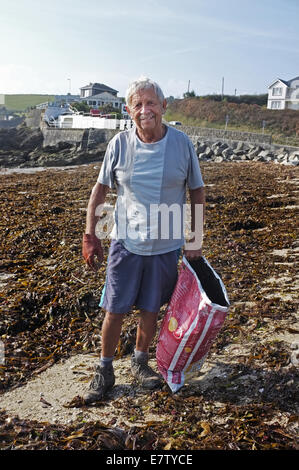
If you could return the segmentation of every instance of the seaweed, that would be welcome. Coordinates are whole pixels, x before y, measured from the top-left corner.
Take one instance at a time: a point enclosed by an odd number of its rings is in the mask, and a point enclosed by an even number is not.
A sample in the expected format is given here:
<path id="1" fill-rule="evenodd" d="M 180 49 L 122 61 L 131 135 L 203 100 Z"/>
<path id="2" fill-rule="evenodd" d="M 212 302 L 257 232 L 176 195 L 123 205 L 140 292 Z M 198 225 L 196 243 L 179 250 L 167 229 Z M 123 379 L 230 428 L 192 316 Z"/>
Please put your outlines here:
<path id="1" fill-rule="evenodd" d="M 167 388 L 145 396 L 141 405 L 137 405 L 133 396 L 113 404 L 124 417 L 130 408 L 131 426 L 124 423 L 121 428 L 96 421 L 63 425 L 37 422 L 10 416 L 3 409 L 0 413 L 0 449 L 139 449 L 145 450 L 166 449 L 204 449 L 241 450 L 296 449 L 296 385 L 298 377 L 292 354 L 293 340 L 286 340 L 286 334 L 293 338 L 298 330 L 296 287 L 297 228 L 295 199 L 298 170 L 288 166 L 250 162 L 212 163 L 202 162 L 201 166 L 208 194 L 203 253 L 220 275 L 227 289 L 231 305 L 226 321 L 210 351 L 211 372 L 203 376 L 198 385 L 186 384 L 180 393 L 173 396 Z M 73 169 L 57 170 L 53 169 L 31 174 L 9 173 L 1 176 L 1 243 L 2 257 L 0 281 L 0 338 L 5 347 L 6 360 L 0 367 L 0 394 L 26 383 L 32 378 L 62 359 L 78 353 L 99 351 L 101 343 L 100 334 L 104 314 L 98 305 L 104 281 L 109 241 L 104 239 L 105 261 L 96 274 L 87 270 L 81 255 L 81 238 L 84 230 L 87 203 L 100 167 L 89 164 Z M 135 342 L 137 310 L 133 310 L 126 318 L 116 354 L 120 358 L 130 354 Z M 135 425 L 133 416 L 138 416 L 142 423 L 143 412 L 147 407 L 158 420 Z M 78 395 L 66 407 L 82 407 L 83 403 Z M 108 201 L 114 204 L 115 194 L 113 190 L 108 196 Z M 157 335 L 150 349 L 151 355 L 155 354 Z M 160 414 L 167 415 L 166 422 L 158 419 Z M 165 310 L 163 306 L 159 316 L 159 323 Z M 276 202 L 270 198 L 278 194 Z"/>

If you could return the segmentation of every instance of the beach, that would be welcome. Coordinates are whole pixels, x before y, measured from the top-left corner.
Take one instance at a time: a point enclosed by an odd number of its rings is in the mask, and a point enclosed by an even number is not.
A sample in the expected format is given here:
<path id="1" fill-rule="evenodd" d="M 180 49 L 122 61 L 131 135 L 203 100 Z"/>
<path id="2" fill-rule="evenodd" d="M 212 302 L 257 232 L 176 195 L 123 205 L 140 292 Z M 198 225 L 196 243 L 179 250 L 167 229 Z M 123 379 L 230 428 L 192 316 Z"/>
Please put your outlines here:
<path id="1" fill-rule="evenodd" d="M 298 211 L 299 167 L 260 162 L 235 162 L 202 162 L 201 167 L 207 191 L 207 203 L 203 253 L 225 283 L 231 304 L 225 323 L 214 343 L 200 373 L 194 377 L 174 396 L 165 384 L 163 390 L 148 394 L 139 389 L 130 376 L 129 361 L 134 343 L 138 311 L 134 309 L 126 316 L 115 362 L 118 383 L 103 402 L 87 407 L 82 404 L 80 397 L 92 376 L 101 344 L 101 326 L 104 314 L 98 304 L 104 283 L 109 240 L 104 240 L 105 261 L 96 274 L 87 270 L 81 254 L 81 241 L 85 226 L 86 209 L 91 190 L 96 181 L 101 163 L 54 168 L 2 169 L 0 174 L 1 186 L 1 234 L 2 262 L 0 277 L 1 310 L 0 317 L 0 339 L 4 347 L 5 356 L 0 368 L 0 426 L 4 435 L 0 448 L 8 448 L 13 441 L 15 448 L 43 448 L 43 439 L 30 437 L 29 429 L 44 429 L 50 448 L 91 448 L 97 444 L 89 437 L 92 428 L 100 436 L 99 421 L 103 427 L 101 432 L 115 436 L 119 428 L 123 434 L 119 441 L 120 448 L 132 448 L 132 440 L 123 438 L 135 435 L 135 448 L 184 449 L 296 449 L 296 382 L 298 378 L 298 254 L 299 250 L 297 217 Z M 149 354 L 154 368 L 157 334 Z M 115 204 L 115 190 L 108 193 L 107 202 Z M 101 448 L 109 448 L 109 439 L 102 439 Z M 159 314 L 159 326 L 165 311 L 165 305 Z"/>

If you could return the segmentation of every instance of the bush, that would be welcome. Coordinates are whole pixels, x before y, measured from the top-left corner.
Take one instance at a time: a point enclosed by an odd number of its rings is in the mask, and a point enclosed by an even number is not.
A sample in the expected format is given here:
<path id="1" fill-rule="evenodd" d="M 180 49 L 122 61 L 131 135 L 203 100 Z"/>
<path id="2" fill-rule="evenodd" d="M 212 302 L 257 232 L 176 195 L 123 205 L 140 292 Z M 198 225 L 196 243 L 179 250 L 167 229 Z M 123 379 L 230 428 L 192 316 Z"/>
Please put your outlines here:
<path id="1" fill-rule="evenodd" d="M 70 105 L 78 111 L 81 112 L 89 113 L 90 109 L 90 105 L 89 107 L 86 102 L 75 102 Z"/>

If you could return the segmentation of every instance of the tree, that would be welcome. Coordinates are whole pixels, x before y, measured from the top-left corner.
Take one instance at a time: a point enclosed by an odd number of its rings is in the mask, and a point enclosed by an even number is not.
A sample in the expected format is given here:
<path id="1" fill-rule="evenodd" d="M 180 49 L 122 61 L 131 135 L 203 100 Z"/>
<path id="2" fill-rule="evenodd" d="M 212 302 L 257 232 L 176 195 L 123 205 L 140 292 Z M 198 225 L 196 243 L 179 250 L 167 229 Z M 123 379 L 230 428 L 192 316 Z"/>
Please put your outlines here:
<path id="1" fill-rule="evenodd" d="M 188 92 L 190 91 L 185 92 L 183 95 L 184 98 L 187 98 L 196 97 L 195 91 L 193 89 L 192 91 Z"/>
<path id="2" fill-rule="evenodd" d="M 89 107 L 86 102 L 75 102 L 71 103 L 71 106 L 77 110 L 77 111 L 81 111 L 87 113 L 89 113 L 90 109 L 90 105 Z"/>

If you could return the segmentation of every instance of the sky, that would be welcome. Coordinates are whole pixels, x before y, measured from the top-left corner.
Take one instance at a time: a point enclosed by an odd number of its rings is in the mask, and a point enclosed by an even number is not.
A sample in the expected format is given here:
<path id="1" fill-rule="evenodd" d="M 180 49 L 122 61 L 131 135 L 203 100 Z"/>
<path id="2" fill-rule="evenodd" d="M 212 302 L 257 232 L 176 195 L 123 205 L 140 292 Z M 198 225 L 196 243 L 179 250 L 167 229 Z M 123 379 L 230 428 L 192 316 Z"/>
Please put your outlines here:
<path id="1" fill-rule="evenodd" d="M 124 96 L 129 83 L 142 75 L 147 76 L 159 83 L 165 95 L 179 98 L 188 90 L 194 90 L 197 95 L 220 94 L 224 83 L 224 94 L 258 94 L 267 93 L 267 87 L 278 78 L 286 80 L 299 76 L 299 0 L 86 0 L 0 0 L 0 94 L 36 93 L 41 94 L 79 94 L 81 87 L 93 82 L 103 83 L 117 90 L 119 96 Z"/>

